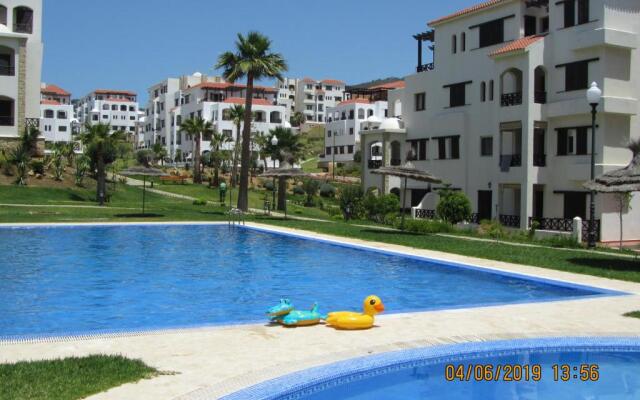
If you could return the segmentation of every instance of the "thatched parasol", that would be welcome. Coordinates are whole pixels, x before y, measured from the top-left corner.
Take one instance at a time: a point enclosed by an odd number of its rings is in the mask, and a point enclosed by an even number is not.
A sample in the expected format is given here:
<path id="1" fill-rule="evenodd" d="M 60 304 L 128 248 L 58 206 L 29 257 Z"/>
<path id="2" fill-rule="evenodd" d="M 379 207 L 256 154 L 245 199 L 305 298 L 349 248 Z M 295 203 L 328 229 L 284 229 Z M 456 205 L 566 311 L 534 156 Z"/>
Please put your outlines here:
<path id="1" fill-rule="evenodd" d="M 407 162 L 404 166 L 388 166 L 382 167 L 376 170 L 372 170 L 371 173 L 375 174 L 391 176 L 396 176 L 404 179 L 404 187 L 402 211 L 401 229 L 404 229 L 404 223 L 405 217 L 404 212 L 406 204 L 407 190 L 407 183 L 408 179 L 424 182 L 435 183 L 442 183 L 441 179 L 432 175 L 425 171 L 415 168 L 411 162 Z"/>
<path id="2" fill-rule="evenodd" d="M 143 176 L 143 186 L 142 209 L 142 214 L 145 214 L 146 188 L 146 176 L 169 176 L 166 173 L 158 169 L 142 166 L 136 167 L 131 167 L 118 173 L 121 175 L 126 176 Z"/>
<path id="3" fill-rule="evenodd" d="M 286 179 L 291 178 L 297 178 L 308 177 L 311 175 L 307 173 L 298 168 L 279 168 L 275 169 L 269 170 L 258 176 L 264 178 L 282 178 Z M 287 205 L 285 200 L 284 204 L 285 220 L 287 217 Z"/>

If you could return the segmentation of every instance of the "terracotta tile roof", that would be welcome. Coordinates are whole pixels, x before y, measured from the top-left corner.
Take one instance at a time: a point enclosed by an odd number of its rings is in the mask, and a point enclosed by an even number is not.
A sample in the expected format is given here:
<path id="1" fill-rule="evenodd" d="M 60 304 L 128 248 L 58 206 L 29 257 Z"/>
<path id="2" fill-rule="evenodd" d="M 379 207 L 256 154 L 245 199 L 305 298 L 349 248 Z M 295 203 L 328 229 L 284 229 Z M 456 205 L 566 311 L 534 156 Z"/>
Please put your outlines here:
<path id="1" fill-rule="evenodd" d="M 490 53 L 489 56 L 494 56 L 501 55 L 517 51 L 521 51 L 525 49 L 532 44 L 544 38 L 544 36 L 538 35 L 534 35 L 519 39 L 509 43 L 505 46 Z"/>
<path id="2" fill-rule="evenodd" d="M 315 79 L 308 77 L 306 77 L 302 79 L 302 82 L 309 83 L 315 83 L 316 81 Z"/>
<path id="3" fill-rule="evenodd" d="M 112 97 L 104 99 L 104 101 L 115 102 L 133 102 L 132 100 L 119 98 L 113 98 Z"/>
<path id="4" fill-rule="evenodd" d="M 455 18 L 480 11 L 493 6 L 506 2 L 511 0 L 490 0 L 464 9 L 448 15 L 428 22 L 428 25 L 433 25 L 441 23 L 451 19 Z"/>
<path id="5" fill-rule="evenodd" d="M 44 88 L 41 88 L 41 93 L 46 94 L 52 94 L 60 96 L 70 96 L 71 94 L 63 89 L 56 85 L 51 84 L 47 84 Z"/>
<path id="6" fill-rule="evenodd" d="M 332 79 L 325 79 L 321 81 L 323 83 L 333 85 L 342 85 L 346 83 L 343 81 Z"/>
<path id="7" fill-rule="evenodd" d="M 240 104 L 244 105 L 245 103 L 245 98 L 233 97 L 232 98 L 228 98 L 223 102 L 225 103 Z M 252 102 L 253 105 L 258 105 L 271 106 L 274 104 L 268 100 L 264 99 L 260 99 L 254 98 Z"/>
<path id="8" fill-rule="evenodd" d="M 135 92 L 119 90 L 102 89 L 98 89 L 93 92 L 96 94 L 106 94 L 119 95 L 134 96 L 138 96 Z"/>
<path id="9" fill-rule="evenodd" d="M 339 103 L 338 106 L 340 106 L 352 104 L 371 104 L 371 101 L 367 99 L 357 98 L 354 99 L 346 100 Z"/>
<path id="10" fill-rule="evenodd" d="M 61 103 L 57 101 L 51 100 L 41 100 L 40 104 L 45 105 L 61 105 Z"/>
<path id="11" fill-rule="evenodd" d="M 391 90 L 405 87 L 405 83 L 402 79 L 397 81 L 389 82 L 381 85 L 377 85 L 370 88 L 372 89 L 387 89 Z"/>

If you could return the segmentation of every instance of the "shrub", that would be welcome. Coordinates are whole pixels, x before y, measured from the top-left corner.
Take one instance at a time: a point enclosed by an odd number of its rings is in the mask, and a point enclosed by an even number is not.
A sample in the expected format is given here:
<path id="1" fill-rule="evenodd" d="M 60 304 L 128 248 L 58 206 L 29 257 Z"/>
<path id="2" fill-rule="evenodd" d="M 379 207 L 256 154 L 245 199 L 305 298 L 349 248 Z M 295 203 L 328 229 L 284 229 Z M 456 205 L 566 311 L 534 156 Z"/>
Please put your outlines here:
<path id="1" fill-rule="evenodd" d="M 39 160 L 35 160 L 31 162 L 30 166 L 34 173 L 38 175 L 44 175 L 45 171 L 45 164 L 43 161 Z"/>
<path id="2" fill-rule="evenodd" d="M 350 185 L 342 188 L 339 195 L 339 204 L 345 220 L 356 219 L 360 218 L 364 212 L 362 204 L 363 198 L 363 192 L 361 186 Z"/>
<path id="3" fill-rule="evenodd" d="M 531 225 L 527 233 L 528 238 L 530 239 L 534 239 L 537 230 L 540 226 L 540 224 L 538 221 L 534 220 L 531 223 Z"/>
<path id="4" fill-rule="evenodd" d="M 479 234 L 488 236 L 496 240 L 505 237 L 506 233 L 505 229 L 499 221 L 495 220 L 483 220 L 480 224 L 478 231 Z"/>
<path id="5" fill-rule="evenodd" d="M 55 180 L 60 181 L 62 181 L 65 167 L 65 161 L 66 161 L 62 154 L 56 150 L 55 152 L 54 150 L 52 164 L 54 168 L 54 176 Z"/>
<path id="6" fill-rule="evenodd" d="M 193 205 L 200 206 L 205 206 L 207 204 L 207 200 L 205 199 L 200 198 L 198 199 L 193 200 Z"/>
<path id="7" fill-rule="evenodd" d="M 147 167 L 151 165 L 156 156 L 154 152 L 152 150 L 148 149 L 142 149 L 144 150 L 139 150 L 136 154 L 136 159 L 139 164 Z"/>
<path id="8" fill-rule="evenodd" d="M 471 218 L 471 205 L 469 200 L 463 192 L 459 191 L 451 191 L 448 187 L 440 191 L 440 199 L 437 205 L 436 210 L 439 217 L 445 221 L 453 225 Z"/>
<path id="9" fill-rule="evenodd" d="M 336 188 L 332 185 L 327 183 L 323 183 L 325 184 L 322 184 L 319 191 L 320 191 L 320 196 L 326 198 L 334 198 L 336 195 Z"/>
<path id="10" fill-rule="evenodd" d="M 294 186 L 292 191 L 294 195 L 305 195 L 305 191 L 302 187 L 295 185 L 297 186 Z"/>
<path id="11" fill-rule="evenodd" d="M 452 226 L 444 221 L 434 220 L 423 220 L 409 219 L 405 221 L 404 226 L 404 230 L 412 233 L 421 234 L 449 233 L 455 229 Z M 400 221 L 396 221 L 395 226 L 396 228 L 400 229 Z"/>
<path id="12" fill-rule="evenodd" d="M 90 167 L 90 161 L 88 157 L 84 155 L 80 155 L 76 160 L 75 181 L 76 186 L 83 186 L 83 180 L 87 173 Z"/>
<path id="13" fill-rule="evenodd" d="M 274 185 L 272 181 L 264 181 L 263 186 L 267 191 L 274 191 Z"/>
<path id="14" fill-rule="evenodd" d="M 315 197 L 320 187 L 320 183 L 316 180 L 312 179 L 308 179 L 303 182 L 302 189 L 306 193 L 306 197 L 305 206 L 315 206 L 314 200 L 314 196 Z"/>
<path id="15" fill-rule="evenodd" d="M 368 192 L 363 201 L 363 206 L 366 211 L 368 219 L 378 222 L 383 222 L 386 216 L 391 213 L 397 213 L 400 207 L 399 201 L 398 197 L 392 194 L 377 196 L 372 192 Z"/>

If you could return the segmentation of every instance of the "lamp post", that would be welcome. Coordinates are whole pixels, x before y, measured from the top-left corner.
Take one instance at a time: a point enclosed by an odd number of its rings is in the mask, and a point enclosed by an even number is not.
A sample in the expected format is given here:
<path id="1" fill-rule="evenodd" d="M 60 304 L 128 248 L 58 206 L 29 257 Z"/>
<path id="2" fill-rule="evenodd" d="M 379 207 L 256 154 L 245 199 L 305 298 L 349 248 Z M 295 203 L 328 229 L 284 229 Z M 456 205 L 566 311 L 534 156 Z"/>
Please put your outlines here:
<path id="1" fill-rule="evenodd" d="M 596 122 L 597 108 L 601 100 L 602 92 L 598 87 L 597 83 L 593 82 L 587 92 L 587 98 L 588 102 L 591 106 L 592 123 L 591 140 L 591 167 L 590 176 L 592 182 L 595 178 L 595 142 Z M 595 197 L 596 193 L 592 188 L 590 195 L 590 215 L 588 239 L 588 247 L 592 249 L 596 247 L 596 235 L 595 212 Z"/>
<path id="2" fill-rule="evenodd" d="M 275 153 L 275 149 L 278 145 L 279 141 L 276 135 L 274 133 L 271 139 L 271 143 L 274 148 L 274 152 L 271 154 L 273 163 L 273 167 L 275 170 L 276 166 Z M 276 197 L 276 179 L 277 178 L 273 177 L 272 188 L 272 208 L 275 207 Z"/>

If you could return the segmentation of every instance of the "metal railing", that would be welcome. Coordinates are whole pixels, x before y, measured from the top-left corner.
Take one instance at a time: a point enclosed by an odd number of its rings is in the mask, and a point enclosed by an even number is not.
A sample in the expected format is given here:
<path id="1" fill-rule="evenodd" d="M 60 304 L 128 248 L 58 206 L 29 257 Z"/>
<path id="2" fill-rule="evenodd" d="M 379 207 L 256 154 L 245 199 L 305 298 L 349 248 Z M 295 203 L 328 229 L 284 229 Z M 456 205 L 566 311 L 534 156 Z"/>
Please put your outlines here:
<path id="1" fill-rule="evenodd" d="M 536 91 L 534 94 L 534 102 L 538 104 L 546 104 L 547 102 L 547 92 L 543 91 Z"/>
<path id="2" fill-rule="evenodd" d="M 435 210 L 423 209 L 416 209 L 415 212 L 415 218 L 418 219 L 435 219 L 436 217 L 436 212 Z"/>
<path id="3" fill-rule="evenodd" d="M 381 166 L 382 168 L 382 160 L 368 160 L 368 168 L 371 169 L 379 169 Z"/>
<path id="4" fill-rule="evenodd" d="M 502 225 L 508 227 L 516 228 L 520 228 L 520 224 L 521 220 L 520 216 L 514 215 L 505 215 L 501 214 L 500 216 L 499 214 L 499 220 Z"/>
<path id="5" fill-rule="evenodd" d="M 402 160 L 401 159 L 393 158 L 390 161 L 390 165 L 393 166 L 400 166 L 402 164 Z"/>
<path id="6" fill-rule="evenodd" d="M 507 155 L 503 154 L 501 155 L 500 156 L 500 167 L 504 166 L 504 164 L 508 162 L 510 167 L 520 167 L 522 164 L 522 156 L 521 154 L 517 154 Z"/>
<path id="7" fill-rule="evenodd" d="M 505 107 L 518 105 L 522 104 L 522 92 L 514 92 L 516 93 L 512 93 L 502 94 L 501 99 L 501 103 L 502 107 Z"/>
<path id="8" fill-rule="evenodd" d="M 417 68 L 417 72 L 431 71 L 435 69 L 435 64 L 433 63 L 426 63 L 428 64 L 423 64 L 418 66 Z"/>
<path id="9" fill-rule="evenodd" d="M 9 66 L 3 65 L 4 66 L 0 66 L 0 75 L 5 76 L 14 76 L 15 74 L 15 69 L 13 66 Z"/>
<path id="10" fill-rule="evenodd" d="M 14 23 L 14 26 L 13 31 L 17 33 L 26 33 L 31 34 L 33 29 L 33 27 L 32 23 Z"/>
<path id="11" fill-rule="evenodd" d="M 543 218 L 529 217 L 528 226 L 531 227 L 534 221 L 538 223 L 537 229 L 542 230 L 565 232 L 573 232 L 573 220 L 566 218 Z M 590 220 L 582 220 L 582 235 L 583 241 L 587 241 L 589 233 Z M 595 220 L 596 230 L 596 240 L 600 241 L 600 232 L 601 220 Z"/>
<path id="12" fill-rule="evenodd" d="M 11 116 L 0 116 L 0 126 L 14 126 L 14 118 Z"/>

